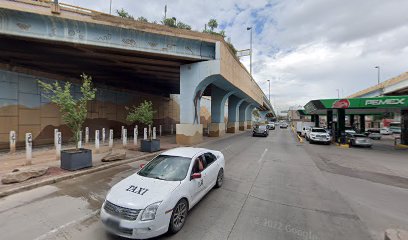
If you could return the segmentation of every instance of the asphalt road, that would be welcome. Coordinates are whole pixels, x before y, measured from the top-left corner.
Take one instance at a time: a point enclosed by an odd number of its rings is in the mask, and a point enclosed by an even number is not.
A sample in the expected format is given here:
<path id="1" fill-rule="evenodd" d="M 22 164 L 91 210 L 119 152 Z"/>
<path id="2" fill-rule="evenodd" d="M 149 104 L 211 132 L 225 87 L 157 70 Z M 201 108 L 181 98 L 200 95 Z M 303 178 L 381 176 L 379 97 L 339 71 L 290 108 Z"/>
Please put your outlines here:
<path id="1" fill-rule="evenodd" d="M 229 239 L 284 240 L 299 239 L 305 240 L 370 239 L 370 232 L 347 200 L 337 191 L 326 174 L 317 167 L 309 146 L 303 146 L 297 142 L 289 129 L 276 129 L 266 138 L 254 138 L 248 133 L 232 137 L 208 144 L 204 147 L 220 150 L 224 153 L 226 160 L 225 180 L 222 188 L 213 190 L 190 211 L 185 227 L 177 234 L 172 236 L 165 235 L 156 239 L 212 239 L 216 240 Z M 9 240 L 30 239 L 123 239 L 107 234 L 98 218 L 98 211 L 107 192 L 112 185 L 136 171 L 140 163 L 135 163 L 112 168 L 104 171 L 32 190 L 0 199 L 0 238 Z"/>

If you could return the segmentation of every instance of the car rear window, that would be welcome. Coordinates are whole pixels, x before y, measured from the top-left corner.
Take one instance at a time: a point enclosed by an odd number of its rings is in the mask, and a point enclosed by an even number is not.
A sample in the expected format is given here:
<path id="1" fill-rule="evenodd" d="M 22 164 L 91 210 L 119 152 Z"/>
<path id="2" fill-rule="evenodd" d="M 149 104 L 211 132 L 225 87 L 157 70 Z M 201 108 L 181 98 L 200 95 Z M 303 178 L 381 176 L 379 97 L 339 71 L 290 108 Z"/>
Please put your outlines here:
<path id="1" fill-rule="evenodd" d="M 312 132 L 318 132 L 325 133 L 327 132 L 323 129 L 312 129 Z"/>

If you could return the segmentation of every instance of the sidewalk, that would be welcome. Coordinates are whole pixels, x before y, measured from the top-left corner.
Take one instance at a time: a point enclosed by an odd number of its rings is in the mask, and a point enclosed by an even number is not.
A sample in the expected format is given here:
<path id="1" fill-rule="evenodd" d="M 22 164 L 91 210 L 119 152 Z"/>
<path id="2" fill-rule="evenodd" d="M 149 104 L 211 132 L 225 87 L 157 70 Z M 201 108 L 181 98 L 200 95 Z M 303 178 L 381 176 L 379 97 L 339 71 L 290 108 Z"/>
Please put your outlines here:
<path id="1" fill-rule="evenodd" d="M 86 174 L 92 172 L 98 171 L 129 162 L 157 155 L 159 152 L 151 154 L 151 153 L 140 152 L 138 147 L 133 146 L 133 140 L 129 140 L 126 149 L 122 146 L 122 141 L 119 139 L 114 141 L 113 148 L 113 152 L 122 151 L 126 151 L 126 159 L 113 162 L 103 162 L 100 160 L 110 152 L 108 143 L 100 144 L 99 153 L 95 153 L 95 146 L 91 143 L 82 146 L 93 151 L 93 164 L 92 168 L 85 169 L 73 172 L 60 169 L 60 161 L 56 159 L 56 152 L 54 146 L 45 146 L 34 149 L 32 154 L 31 165 L 27 166 L 25 165 L 26 161 L 25 150 L 18 150 L 15 154 L 5 153 L 0 153 L 0 179 L 6 174 L 17 168 L 23 169 L 33 167 L 50 167 L 45 175 L 19 183 L 9 184 L 4 184 L 0 182 L 0 197 L 14 193 L 14 189 L 25 188 L 29 189 L 27 186 L 34 184 L 31 188 L 37 187 L 34 183 L 39 183 L 40 185 L 44 185 L 44 181 L 51 183 L 66 179 L 67 178 Z M 161 145 L 161 151 L 173 148 L 178 146 L 175 140 L 175 135 L 168 135 L 160 137 Z M 63 145 L 61 150 L 74 148 L 74 145 L 70 144 L 68 145 Z M 140 142 L 139 140 L 138 146 L 140 146 Z"/>
<path id="2" fill-rule="evenodd" d="M 25 166 L 25 150 L 18 150 L 15 154 L 5 153 L 0 153 L 0 179 L 6 174 L 17 168 L 36 167 L 49 167 L 47 173 L 40 177 L 30 179 L 21 183 L 5 184 L 0 183 L 0 198 L 9 195 L 41 186 L 54 183 L 83 175 L 88 174 L 131 162 L 149 160 L 163 151 L 180 146 L 176 143 L 176 139 L 175 135 L 168 135 L 160 137 L 161 145 L 161 151 L 153 153 L 140 152 L 138 147 L 137 150 L 133 144 L 133 140 L 128 140 L 127 149 L 123 148 L 121 140 L 114 140 L 113 152 L 122 151 L 126 150 L 126 159 L 112 162 L 102 162 L 101 159 L 109 153 L 109 148 L 107 143 L 104 144 L 100 143 L 100 153 L 95 154 L 95 149 L 93 143 L 82 146 L 85 148 L 92 149 L 93 153 L 93 167 L 72 172 L 60 169 L 60 161 L 56 159 L 56 154 L 54 146 L 45 146 L 34 149 L 32 154 L 31 165 Z M 198 147 L 203 147 L 207 143 L 219 141 L 223 139 L 239 135 L 249 131 L 244 131 L 234 134 L 228 133 L 221 137 L 203 137 L 203 142 L 194 146 Z M 74 145 L 63 145 L 62 150 L 67 149 L 74 148 Z"/>

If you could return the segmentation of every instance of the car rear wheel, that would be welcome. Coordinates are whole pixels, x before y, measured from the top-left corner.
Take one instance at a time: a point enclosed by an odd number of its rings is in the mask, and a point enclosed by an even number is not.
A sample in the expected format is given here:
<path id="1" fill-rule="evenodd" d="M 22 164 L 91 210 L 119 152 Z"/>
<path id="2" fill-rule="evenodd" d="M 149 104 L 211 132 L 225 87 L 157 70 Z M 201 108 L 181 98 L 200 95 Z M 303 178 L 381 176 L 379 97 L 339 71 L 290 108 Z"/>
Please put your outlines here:
<path id="1" fill-rule="evenodd" d="M 188 211 L 188 204 L 186 200 L 185 199 L 181 199 L 176 205 L 173 210 L 172 215 L 170 221 L 169 228 L 169 232 L 174 234 L 181 230 L 183 226 L 184 226 Z"/>
<path id="2" fill-rule="evenodd" d="M 215 188 L 220 188 L 222 186 L 223 182 L 223 177 L 224 175 L 222 167 L 219 171 L 219 174 L 218 172 L 216 183 Z"/>

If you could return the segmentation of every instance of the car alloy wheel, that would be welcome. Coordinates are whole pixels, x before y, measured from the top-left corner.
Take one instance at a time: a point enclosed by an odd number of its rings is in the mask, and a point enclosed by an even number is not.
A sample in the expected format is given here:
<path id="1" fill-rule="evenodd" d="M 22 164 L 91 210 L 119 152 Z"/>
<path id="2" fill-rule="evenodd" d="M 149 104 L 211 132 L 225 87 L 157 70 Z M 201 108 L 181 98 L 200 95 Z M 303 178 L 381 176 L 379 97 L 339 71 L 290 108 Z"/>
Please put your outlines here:
<path id="1" fill-rule="evenodd" d="M 181 229 L 184 225 L 187 216 L 188 210 L 188 204 L 186 200 L 185 199 L 181 199 L 176 205 L 173 211 L 170 221 L 170 227 L 169 229 L 171 233 L 175 233 L 181 230 Z"/>
<path id="2" fill-rule="evenodd" d="M 220 188 L 222 186 L 223 182 L 223 169 L 220 169 L 218 175 L 217 174 L 217 179 L 215 187 L 218 188 Z"/>

